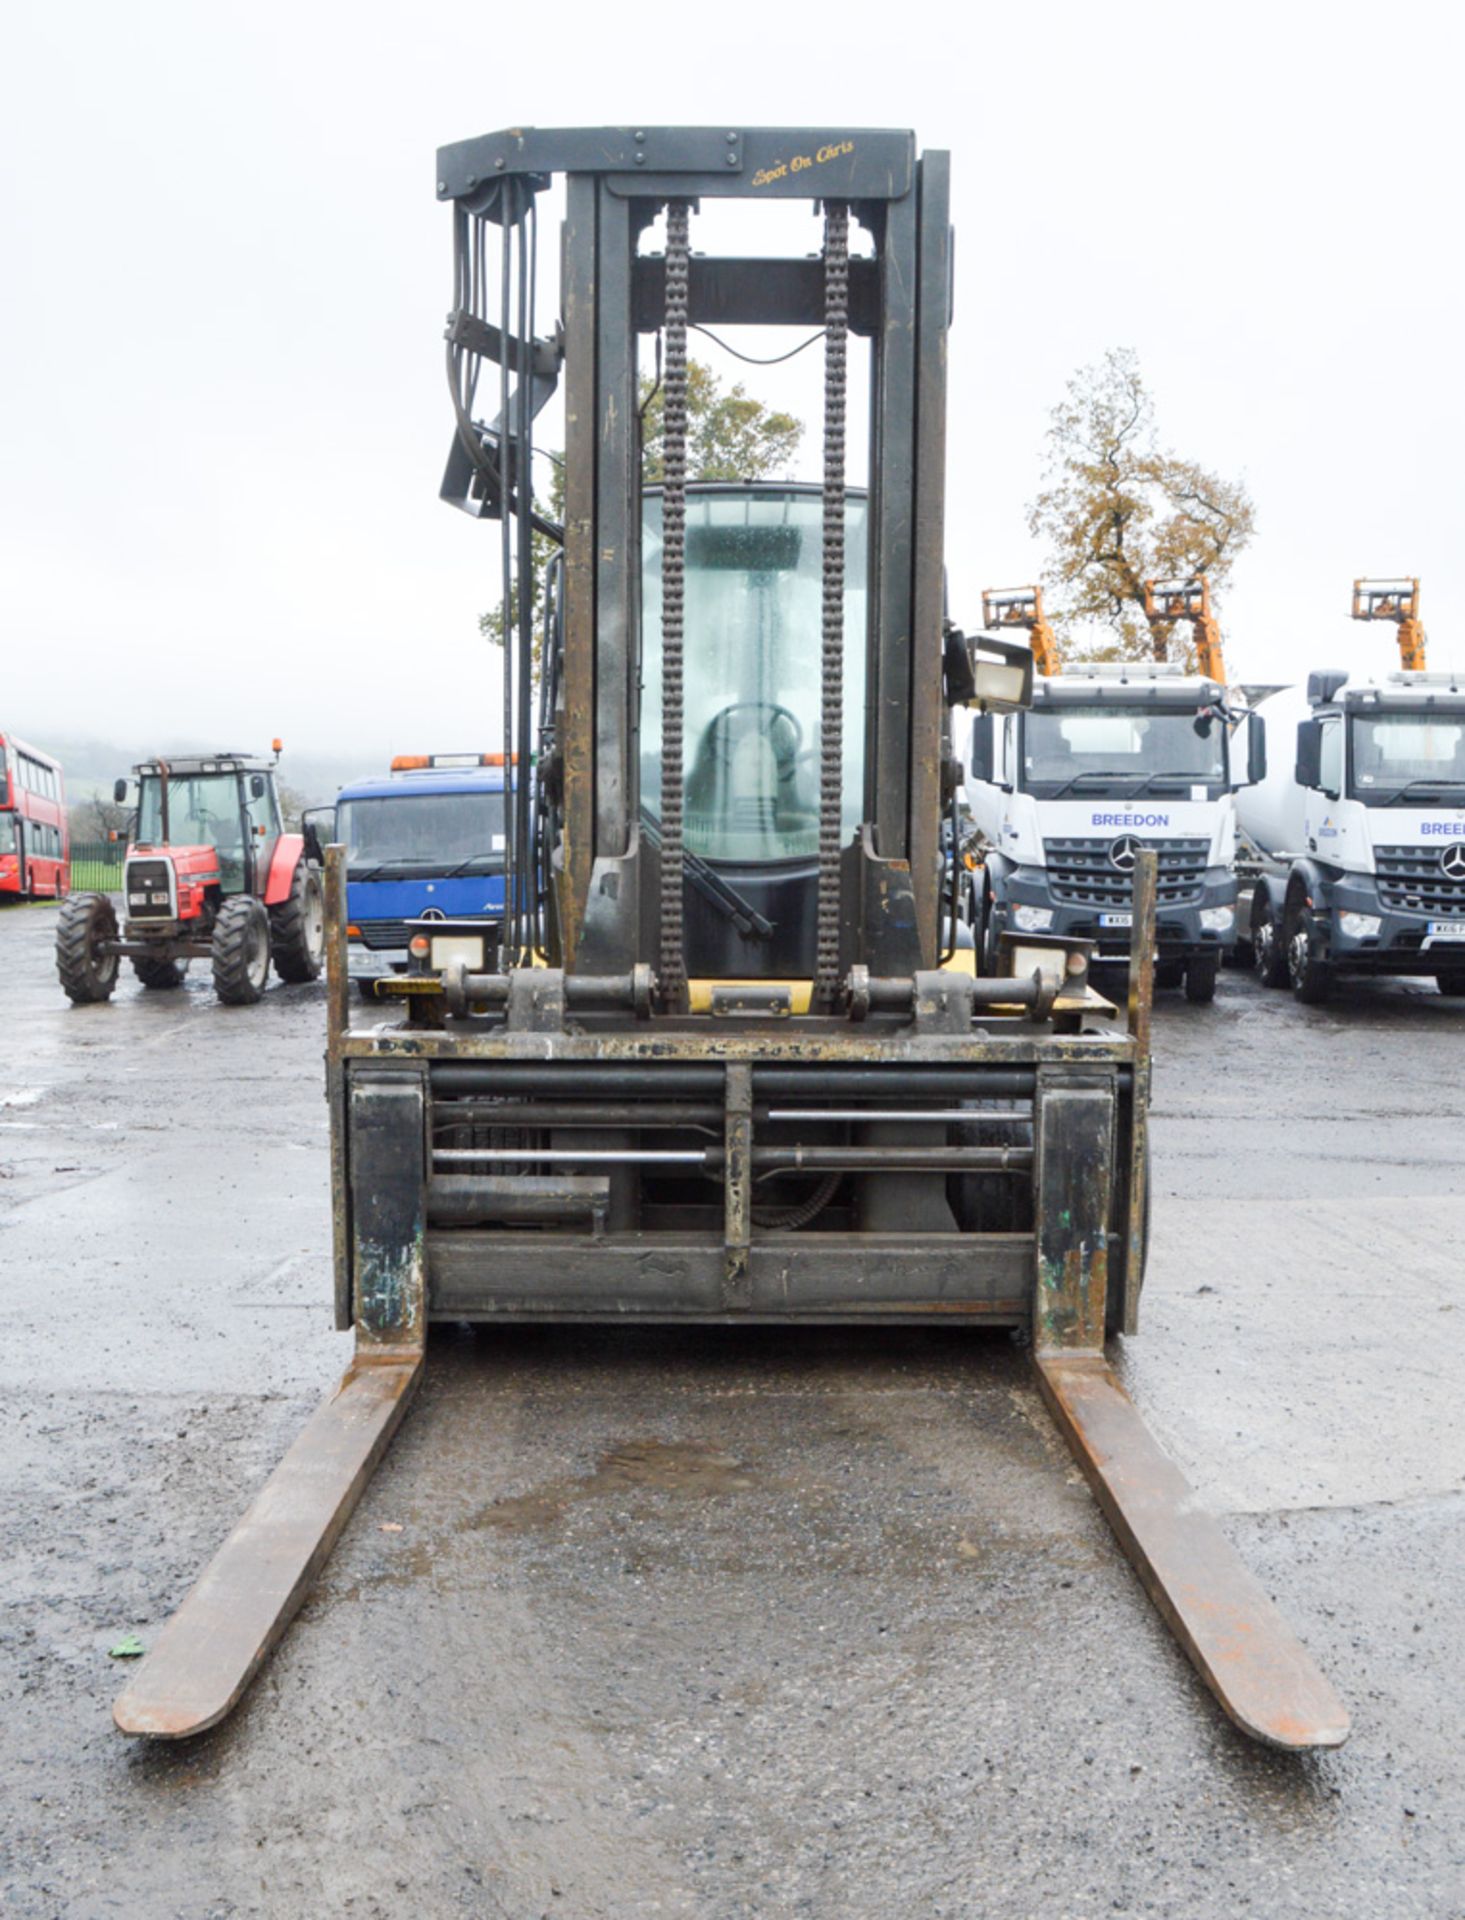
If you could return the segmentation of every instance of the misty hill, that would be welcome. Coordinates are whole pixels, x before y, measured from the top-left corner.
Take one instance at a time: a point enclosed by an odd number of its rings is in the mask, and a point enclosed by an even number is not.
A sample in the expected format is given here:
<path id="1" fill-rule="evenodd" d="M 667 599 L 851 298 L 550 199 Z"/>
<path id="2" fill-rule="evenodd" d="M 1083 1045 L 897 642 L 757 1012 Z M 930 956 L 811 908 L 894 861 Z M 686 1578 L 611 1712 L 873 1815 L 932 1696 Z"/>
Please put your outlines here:
<path id="1" fill-rule="evenodd" d="M 95 797 L 109 797 L 114 780 L 128 775 L 135 764 L 158 755 L 235 751 L 261 752 L 269 743 L 199 739 L 170 736 L 145 742 L 117 742 L 91 738 L 59 736 L 50 732 L 43 747 L 62 762 L 68 798 L 73 803 Z M 328 804 L 347 781 L 386 771 L 366 753 L 348 756 L 313 752 L 307 747 L 297 751 L 287 745 L 279 760 L 280 783 L 301 795 L 306 806 Z"/>

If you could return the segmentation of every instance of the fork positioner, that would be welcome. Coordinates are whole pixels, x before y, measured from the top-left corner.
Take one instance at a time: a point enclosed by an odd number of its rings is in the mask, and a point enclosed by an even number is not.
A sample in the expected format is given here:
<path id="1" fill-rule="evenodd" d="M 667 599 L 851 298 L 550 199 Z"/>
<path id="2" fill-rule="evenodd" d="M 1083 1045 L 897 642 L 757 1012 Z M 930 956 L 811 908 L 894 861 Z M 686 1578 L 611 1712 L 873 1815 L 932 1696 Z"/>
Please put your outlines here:
<path id="1" fill-rule="evenodd" d="M 1031 696 L 1028 649 L 968 642 L 943 622 L 941 549 L 945 339 L 951 289 L 947 159 L 900 131 L 520 129 L 441 150 L 438 195 L 453 204 L 461 304 L 448 321 L 457 430 L 444 495 L 502 530 L 509 668 L 505 745 L 537 770 L 508 797 L 503 930 L 424 929 L 420 959 L 365 1009 L 347 993 L 343 850 L 328 851 L 328 1056 L 337 1324 L 356 1329 L 356 1360 L 143 1663 L 115 1711 L 124 1732 L 179 1738 L 224 1717 L 280 1633 L 342 1525 L 418 1380 L 431 1321 L 987 1325 L 1026 1335 L 1046 1400 L 1161 1611 L 1233 1720 L 1258 1738 L 1288 1748 L 1337 1744 L 1348 1728 L 1339 1702 L 1148 1434 L 1105 1360 L 1105 1336 L 1135 1329 L 1145 1257 L 1150 1008 L 1155 924 L 1154 856 L 1139 856 L 1128 1022 L 1088 987 L 1086 942 L 1009 936 L 999 979 L 976 978 L 942 883 L 938 828 L 949 796 L 952 704 L 1003 707 Z M 686 469 L 685 350 L 689 326 L 818 327 L 826 345 L 823 485 L 699 486 Z M 563 549 L 549 564 L 538 729 L 532 723 L 533 595 L 509 593 L 548 524 L 520 493 L 537 412 L 564 362 L 567 385 Z M 799 199 L 822 196 L 823 255 L 722 260 L 691 252 L 695 204 L 714 197 Z M 532 204 L 556 172 L 567 173 L 561 326 L 538 341 L 514 285 L 533 283 Z M 643 489 L 636 403 L 638 336 L 664 335 L 664 486 Z M 871 357 L 868 492 L 845 488 L 845 369 L 852 341 Z M 480 360 L 498 365 L 496 418 L 473 418 Z M 499 272 L 488 257 L 496 226 L 511 257 Z M 637 241 L 665 213 L 664 245 Z"/>
<path id="2" fill-rule="evenodd" d="M 1351 617 L 1356 620 L 1389 620 L 1397 625 L 1401 669 L 1406 672 L 1426 671 L 1426 635 L 1419 617 L 1420 583 L 1418 576 L 1387 579 L 1356 579 L 1353 584 Z"/>

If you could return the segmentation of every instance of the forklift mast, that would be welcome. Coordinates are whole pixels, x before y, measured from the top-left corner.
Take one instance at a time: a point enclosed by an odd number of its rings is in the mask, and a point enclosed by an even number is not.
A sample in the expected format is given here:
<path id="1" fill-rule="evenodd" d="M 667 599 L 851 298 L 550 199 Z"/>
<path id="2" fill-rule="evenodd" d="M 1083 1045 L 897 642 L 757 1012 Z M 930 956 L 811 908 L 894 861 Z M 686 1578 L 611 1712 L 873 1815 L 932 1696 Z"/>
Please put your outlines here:
<path id="1" fill-rule="evenodd" d="M 1356 579 L 1353 584 L 1351 617 L 1356 620 L 1389 620 L 1397 625 L 1401 669 L 1407 672 L 1421 672 L 1426 670 L 1426 635 L 1419 617 L 1420 583 L 1418 577 L 1387 579 Z"/>
<path id="2" fill-rule="evenodd" d="M 1226 684 L 1220 629 L 1211 607 L 1208 576 L 1201 574 L 1182 581 L 1146 580 L 1144 610 L 1152 629 L 1167 628 L 1176 621 L 1188 621 L 1191 625 L 1196 658 L 1196 673 L 1222 686 Z"/>
<path id="3" fill-rule="evenodd" d="M 502 533 L 506 580 L 527 574 L 532 421 L 563 372 L 565 517 L 539 742 L 530 738 L 531 593 L 511 595 L 506 747 L 541 750 L 542 824 L 555 839 L 553 886 L 544 888 L 546 951 L 573 977 L 654 969 L 660 1007 L 686 1007 L 689 968 L 721 975 L 813 974 L 818 1006 L 835 1007 L 850 965 L 907 976 L 939 959 L 938 841 L 944 768 L 942 552 L 946 338 L 952 303 L 948 155 L 918 155 L 910 132 L 655 129 L 583 131 L 521 129 L 442 149 L 437 192 L 454 207 L 458 302 L 447 326 L 457 425 L 442 494 L 474 515 L 518 515 L 517 537 Z M 744 325 L 793 327 L 824 336 L 822 483 L 811 489 L 770 489 L 762 509 L 707 497 L 688 481 L 686 375 L 688 330 Z M 687 861 L 708 824 L 696 815 L 698 768 L 718 759 L 769 764 L 770 808 L 800 821 L 774 865 L 732 852 L 730 883 L 758 920 L 800 930 L 778 942 L 712 937 L 705 888 L 688 887 Z M 725 198 L 812 204 L 807 248 L 793 258 L 710 255 L 694 248 L 700 212 Z M 801 713 L 759 687 L 769 608 L 810 582 L 817 650 Z M 537 199 L 557 174 L 565 175 L 561 326 L 551 339 L 526 339 Z M 643 502 L 639 374 L 656 336 L 664 412 L 664 482 Z M 507 839 L 522 898 L 549 863 L 531 820 L 535 796 L 524 789 Z M 746 561 L 748 628 L 688 618 L 757 545 Z M 870 415 L 863 428 L 848 419 L 848 361 L 862 346 L 869 357 Z M 486 359 L 498 362 L 499 417 L 475 423 L 471 403 Z M 719 711 L 690 711 L 732 654 L 743 663 Z M 527 920 L 510 915 L 505 944 L 512 960 L 530 944 Z M 486 229 L 502 228 L 503 270 L 485 272 Z M 677 782 L 658 776 L 680 762 L 689 782 L 686 808 Z M 643 546 L 655 544 L 660 565 L 643 568 Z M 644 249 L 664 214 L 663 244 Z M 846 488 L 847 461 L 864 484 Z"/>

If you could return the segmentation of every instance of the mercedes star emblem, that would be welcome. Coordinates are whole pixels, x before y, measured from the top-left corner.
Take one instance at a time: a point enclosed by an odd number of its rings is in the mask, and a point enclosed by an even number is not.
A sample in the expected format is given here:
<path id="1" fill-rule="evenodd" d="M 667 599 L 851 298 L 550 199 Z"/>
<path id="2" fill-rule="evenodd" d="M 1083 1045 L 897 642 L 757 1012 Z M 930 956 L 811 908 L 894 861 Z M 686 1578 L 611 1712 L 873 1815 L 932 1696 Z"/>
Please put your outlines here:
<path id="1" fill-rule="evenodd" d="M 1109 858 L 1111 865 L 1121 873 L 1131 873 L 1134 869 L 1138 855 L 1143 847 L 1143 842 L 1134 835 L 1124 835 L 1114 841 L 1109 850 Z"/>
<path id="2" fill-rule="evenodd" d="M 1442 849 L 1440 856 L 1440 865 L 1446 875 L 1456 880 L 1465 878 L 1465 843 L 1455 842 Z"/>

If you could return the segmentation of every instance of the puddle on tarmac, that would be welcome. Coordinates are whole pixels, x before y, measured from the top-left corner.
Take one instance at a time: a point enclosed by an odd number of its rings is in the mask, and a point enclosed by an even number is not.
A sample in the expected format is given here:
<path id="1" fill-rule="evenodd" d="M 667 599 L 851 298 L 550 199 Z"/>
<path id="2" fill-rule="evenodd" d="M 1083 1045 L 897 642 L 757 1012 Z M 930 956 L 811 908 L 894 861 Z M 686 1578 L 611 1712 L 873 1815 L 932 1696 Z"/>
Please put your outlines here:
<path id="1" fill-rule="evenodd" d="M 513 1532 L 532 1532 L 558 1523 L 572 1503 L 642 1487 L 665 1493 L 705 1498 L 746 1490 L 756 1484 L 742 1462 L 731 1454 L 698 1443 L 640 1439 L 624 1442 L 605 1453 L 595 1471 L 585 1477 L 562 1476 L 524 1494 L 503 1499 L 480 1510 L 466 1524 L 471 1528 L 493 1528 Z"/>

